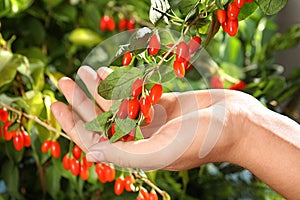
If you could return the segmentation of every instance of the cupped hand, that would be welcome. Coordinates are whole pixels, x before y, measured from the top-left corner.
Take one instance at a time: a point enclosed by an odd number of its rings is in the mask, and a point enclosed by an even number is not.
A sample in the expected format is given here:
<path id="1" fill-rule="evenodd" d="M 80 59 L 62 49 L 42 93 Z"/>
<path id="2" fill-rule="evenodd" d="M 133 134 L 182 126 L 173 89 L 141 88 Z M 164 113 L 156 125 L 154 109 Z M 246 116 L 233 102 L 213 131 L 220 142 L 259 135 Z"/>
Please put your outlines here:
<path id="1" fill-rule="evenodd" d="M 54 103 L 51 107 L 53 113 L 65 132 L 69 135 L 71 139 L 87 153 L 87 157 L 89 161 L 98 162 L 111 162 L 121 167 L 135 167 L 145 169 L 157 169 L 180 170 L 192 168 L 209 162 L 226 161 L 228 154 L 233 151 L 240 141 L 241 134 L 238 134 L 247 128 L 247 123 L 243 123 L 248 117 L 249 109 L 262 105 L 252 97 L 241 92 L 222 90 L 212 90 L 194 91 L 182 93 L 171 93 L 163 94 L 162 98 L 154 107 L 154 116 L 153 121 L 148 125 L 141 128 L 145 139 L 138 141 L 130 141 L 124 142 L 120 141 L 113 143 L 106 141 L 99 142 L 102 133 L 91 132 L 84 128 L 84 123 L 93 120 L 96 116 L 109 109 L 113 102 L 102 98 L 97 92 L 97 87 L 109 74 L 111 70 L 105 67 L 100 68 L 96 71 L 86 66 L 82 66 L 78 71 L 78 75 L 84 83 L 95 101 L 91 100 L 87 96 L 75 82 L 68 78 L 64 78 L 59 81 L 59 86 L 70 105 L 70 107 L 60 102 Z M 240 105 L 241 102 L 246 102 L 247 106 Z"/>

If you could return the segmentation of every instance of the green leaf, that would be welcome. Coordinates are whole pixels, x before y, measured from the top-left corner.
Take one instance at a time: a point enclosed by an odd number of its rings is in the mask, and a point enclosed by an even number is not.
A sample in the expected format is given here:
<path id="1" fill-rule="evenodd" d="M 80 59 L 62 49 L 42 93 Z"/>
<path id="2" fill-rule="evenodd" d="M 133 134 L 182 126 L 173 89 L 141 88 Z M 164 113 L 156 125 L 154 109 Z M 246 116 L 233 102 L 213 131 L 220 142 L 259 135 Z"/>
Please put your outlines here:
<path id="1" fill-rule="evenodd" d="M 6 187 L 8 192 L 11 197 L 17 199 L 21 199 L 21 196 L 19 192 L 19 170 L 15 164 L 10 160 L 6 161 L 8 162 L 2 163 L 1 162 L 2 167 L 1 170 L 1 174 L 5 183 Z"/>
<path id="2" fill-rule="evenodd" d="M 12 58 L 13 57 L 13 53 L 11 52 L 0 48 L 0 72 L 1 72 Z"/>
<path id="3" fill-rule="evenodd" d="M 53 18 L 56 19 L 57 22 L 68 22 L 72 23 L 76 22 L 77 16 L 78 15 L 77 10 L 76 8 L 68 3 L 64 3 L 56 7 L 53 12 Z"/>
<path id="4" fill-rule="evenodd" d="M 55 165 L 51 165 L 47 168 L 46 169 L 45 175 L 46 181 L 47 189 L 49 193 L 54 199 L 56 198 L 58 193 L 60 190 L 60 183 L 61 177 L 60 172 Z"/>
<path id="5" fill-rule="evenodd" d="M 126 132 L 122 129 L 124 128 L 122 128 L 117 125 L 115 125 L 115 132 L 113 136 L 109 139 L 110 143 L 111 141 L 112 143 L 117 141 L 121 138 L 129 133 L 130 132 Z"/>
<path id="6" fill-rule="evenodd" d="M 101 18 L 99 10 L 95 4 L 95 2 L 88 1 L 84 7 L 83 8 L 83 13 L 85 21 L 87 26 L 95 31 L 99 31 L 99 25 L 98 27 L 99 19 Z"/>
<path id="7" fill-rule="evenodd" d="M 177 5 L 180 12 L 183 16 L 185 16 L 189 14 L 189 12 L 192 12 L 190 11 L 194 12 L 193 9 L 194 11 L 195 5 L 196 5 L 198 1 L 196 0 L 186 0 L 184 1 L 179 1 Z"/>
<path id="8" fill-rule="evenodd" d="M 2 57 L 3 58 L 4 58 L 3 64 L 1 60 L 0 63 L 0 74 L 5 74 L 5 76 L 0 76 L 0 87 L 4 86 L 6 84 L 10 83 L 14 78 L 16 74 L 17 70 L 17 69 L 23 61 L 23 56 L 15 54 L 9 60 L 10 55 L 7 52 L 3 51 L 0 48 L 0 61 Z"/>
<path id="9" fill-rule="evenodd" d="M 140 126 L 138 126 L 136 127 L 135 140 L 140 140 L 144 139 L 144 137 L 141 130 Z"/>
<path id="10" fill-rule="evenodd" d="M 127 67 L 121 67 L 116 70 L 115 70 L 103 81 L 101 83 L 98 88 L 98 92 L 102 97 L 106 99 L 110 99 L 114 100 L 127 98 L 131 94 L 131 90 L 133 82 L 139 77 L 142 77 L 144 70 L 144 68 L 138 68 L 126 66 Z"/>
<path id="11" fill-rule="evenodd" d="M 133 120 L 127 117 L 128 118 L 122 119 L 116 118 L 115 121 L 115 123 L 123 132 L 128 133 L 136 126 L 136 120 Z"/>
<path id="12" fill-rule="evenodd" d="M 238 20 L 240 21 L 245 19 L 255 12 L 258 8 L 258 5 L 255 3 L 245 3 L 243 7 L 242 7 L 238 16 Z"/>
<path id="13" fill-rule="evenodd" d="M 106 130 L 106 126 L 108 121 L 113 115 L 113 113 L 109 111 L 110 112 L 105 112 L 99 115 L 93 120 L 89 122 L 88 122 L 84 125 L 87 130 L 99 132 L 105 132 Z"/>
<path id="14" fill-rule="evenodd" d="M 288 0 L 258 0 L 257 2 L 261 10 L 267 15 L 273 15 L 277 13 L 283 8 L 284 8 Z"/>

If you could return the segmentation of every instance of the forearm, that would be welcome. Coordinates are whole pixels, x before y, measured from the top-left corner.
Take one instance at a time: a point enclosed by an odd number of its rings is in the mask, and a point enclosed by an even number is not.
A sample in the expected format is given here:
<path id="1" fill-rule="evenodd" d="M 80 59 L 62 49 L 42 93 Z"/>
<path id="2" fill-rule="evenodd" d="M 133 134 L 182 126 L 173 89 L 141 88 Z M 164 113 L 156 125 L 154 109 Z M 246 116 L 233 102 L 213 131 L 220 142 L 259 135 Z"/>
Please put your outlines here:
<path id="1" fill-rule="evenodd" d="M 239 145 L 238 151 L 238 155 L 233 162 L 247 168 L 252 172 L 260 179 L 286 198 L 289 199 L 296 199 L 300 197 L 300 191 L 299 187 L 300 183 L 300 125 L 288 118 L 268 110 L 263 111 L 263 113 L 260 111 L 259 115 L 250 116 L 249 118 L 254 126 L 248 130 Z"/>

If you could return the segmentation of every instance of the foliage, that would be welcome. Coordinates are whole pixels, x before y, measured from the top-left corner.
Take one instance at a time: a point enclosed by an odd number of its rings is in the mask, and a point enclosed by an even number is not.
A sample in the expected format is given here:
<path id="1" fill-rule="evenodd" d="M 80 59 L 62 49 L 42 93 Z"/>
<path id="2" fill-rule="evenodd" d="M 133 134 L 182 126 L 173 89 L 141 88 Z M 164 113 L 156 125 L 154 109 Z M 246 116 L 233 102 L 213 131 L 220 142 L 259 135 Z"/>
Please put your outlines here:
<path id="1" fill-rule="evenodd" d="M 145 50 L 145 43 L 155 29 L 149 20 L 150 1 L 133 1 L 87 0 L 77 1 L 47 0 L 39 1 L 5 0 L 0 3 L 0 108 L 8 106 L 10 119 L 13 123 L 11 130 L 16 127 L 27 130 L 31 136 L 31 146 L 18 151 L 14 149 L 13 140 L 5 141 L 3 137 L 3 124 L 0 119 L 0 157 L 1 163 L 0 186 L 0 199 L 100 199 L 122 199 L 135 198 L 137 193 L 124 192 L 121 196 L 116 196 L 113 191 L 113 183 L 100 183 L 93 166 L 90 170 L 90 178 L 86 181 L 72 175 L 70 171 L 63 170 L 62 157 L 55 159 L 49 153 L 41 153 L 41 146 L 47 139 L 58 140 L 61 147 L 62 156 L 73 148 L 74 144 L 64 137 L 60 127 L 50 111 L 50 104 L 58 100 L 65 102 L 64 98 L 60 92 L 57 83 L 62 76 L 74 77 L 78 67 L 82 64 L 89 64 L 95 68 L 104 65 L 112 65 L 116 72 L 112 76 L 122 76 L 128 70 L 134 70 L 133 77 L 141 77 L 144 72 L 144 68 L 119 68 L 121 55 L 127 50 L 140 49 L 136 54 Z M 207 89 L 212 76 L 217 76 L 224 81 L 224 87 L 227 88 L 240 79 L 248 84 L 244 91 L 256 97 L 268 107 L 291 117 L 295 116 L 295 107 L 299 105 L 300 79 L 300 71 L 296 70 L 286 78 L 281 75 L 284 66 L 277 66 L 274 60 L 275 53 L 298 45 L 300 38 L 300 26 L 294 26 L 284 33 L 277 33 L 277 28 L 273 16 L 288 2 L 280 0 L 260 0 L 243 8 L 239 16 L 240 23 L 238 36 L 230 37 L 221 30 L 213 14 L 213 10 L 224 8 L 231 2 L 227 0 L 205 1 L 189 0 L 183 1 L 171 0 L 167 17 L 159 16 L 160 12 L 152 12 L 154 26 L 177 30 L 174 34 L 164 31 L 160 32 L 162 44 L 178 41 L 182 34 L 186 37 L 197 34 L 204 38 L 203 44 L 211 57 L 207 59 L 205 54 L 197 55 L 205 62 L 203 68 L 194 68 L 185 75 L 191 87 L 188 87 L 170 71 L 160 72 L 165 79 L 161 79 L 167 91 L 183 91 L 193 89 Z M 281 199 L 281 197 L 254 177 L 249 171 L 226 163 L 211 164 L 187 171 L 178 172 L 157 171 L 147 172 L 147 178 L 160 188 L 168 192 L 173 199 L 236 199 L 240 198 L 263 199 Z M 104 15 L 112 16 L 118 23 L 123 18 L 133 19 L 139 28 L 148 27 L 144 38 L 133 36 L 129 41 L 127 37 L 117 39 L 115 43 L 126 40 L 130 42 L 123 46 L 107 44 L 104 40 L 118 33 L 99 30 L 99 20 Z M 99 88 L 101 93 L 106 92 L 108 98 L 120 99 L 127 96 L 134 79 L 128 76 L 127 83 L 120 83 L 120 88 L 114 93 L 110 90 L 104 90 L 110 87 L 115 88 L 117 83 L 109 80 Z M 105 130 L 106 120 L 100 119 L 97 127 Z M 153 84 L 158 80 L 154 73 L 150 80 Z M 144 186 L 150 191 L 152 184 Z M 116 178 L 123 173 L 117 171 Z M 184 24 L 193 24 L 190 26 L 181 26 Z M 167 65 L 172 66 L 171 60 Z M 108 119 L 111 115 L 105 114 Z"/>

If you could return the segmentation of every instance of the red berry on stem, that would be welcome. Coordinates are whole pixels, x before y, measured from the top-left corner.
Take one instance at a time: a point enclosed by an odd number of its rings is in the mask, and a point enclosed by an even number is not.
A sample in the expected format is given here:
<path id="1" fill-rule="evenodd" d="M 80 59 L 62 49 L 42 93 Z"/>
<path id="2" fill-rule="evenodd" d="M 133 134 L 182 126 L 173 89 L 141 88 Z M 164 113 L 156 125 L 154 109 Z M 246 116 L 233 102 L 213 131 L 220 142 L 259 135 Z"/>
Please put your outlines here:
<path id="1" fill-rule="evenodd" d="M 128 192 L 132 192 L 132 184 L 136 183 L 135 182 L 135 180 L 133 176 L 131 175 L 127 175 L 125 178 L 124 183 L 125 181 L 125 190 Z"/>
<path id="2" fill-rule="evenodd" d="M 188 47 L 189 45 L 189 53 L 192 54 L 198 50 L 201 44 L 201 38 L 198 36 L 194 36 L 190 41 Z"/>
<path id="3" fill-rule="evenodd" d="M 149 194 L 149 200 L 158 200 L 158 196 L 154 189 L 152 189 Z"/>
<path id="4" fill-rule="evenodd" d="M 130 52 L 126 52 L 123 56 L 122 60 L 122 64 L 123 66 L 127 66 L 131 63 L 133 56 L 134 55 Z"/>
<path id="5" fill-rule="evenodd" d="M 155 55 L 157 54 L 160 48 L 160 43 L 159 38 L 157 34 L 153 34 L 150 38 L 149 42 L 148 51 L 149 54 L 154 56 Z"/>
<path id="6" fill-rule="evenodd" d="M 144 96 L 146 97 L 141 97 L 140 102 L 140 107 L 141 111 L 145 118 L 147 118 L 149 116 L 151 107 L 151 103 L 148 96 Z"/>
<path id="7" fill-rule="evenodd" d="M 58 141 L 52 141 L 51 148 L 51 153 L 54 158 L 59 158 L 60 156 L 61 149 L 60 148 L 60 143 L 59 145 Z"/>
<path id="8" fill-rule="evenodd" d="M 228 24 L 227 20 L 223 23 L 222 24 L 223 31 L 227 33 L 228 31 Z"/>
<path id="9" fill-rule="evenodd" d="M 16 134 L 13 138 L 13 142 L 14 148 L 18 151 L 22 150 L 24 145 L 23 140 L 23 138 L 21 134 Z"/>
<path id="10" fill-rule="evenodd" d="M 107 22 L 107 30 L 112 32 L 113 31 L 115 30 L 115 22 L 113 18 L 111 17 L 110 16 Z"/>
<path id="11" fill-rule="evenodd" d="M 30 147 L 31 143 L 31 138 L 29 134 L 26 130 L 22 129 L 20 134 L 22 134 L 23 138 L 24 146 L 26 147 Z"/>
<path id="12" fill-rule="evenodd" d="M 41 147 L 41 151 L 42 153 L 46 153 L 51 147 L 52 145 L 52 141 L 49 139 L 48 139 L 44 141 Z"/>
<path id="13" fill-rule="evenodd" d="M 241 9 L 237 7 L 236 3 L 232 2 L 231 5 L 230 3 L 227 9 L 227 16 L 229 20 L 237 20 L 240 10 Z"/>
<path id="14" fill-rule="evenodd" d="M 183 78 L 185 75 L 185 62 L 180 61 L 176 60 L 175 60 L 173 64 L 173 68 L 175 73 L 178 78 Z"/>
<path id="15" fill-rule="evenodd" d="M 8 121 L 8 112 L 6 108 L 1 108 L 0 111 L 0 121 L 4 122 L 4 123 Z"/>
<path id="16" fill-rule="evenodd" d="M 179 43 L 176 50 L 176 60 L 178 61 L 182 61 L 180 62 L 186 61 L 189 57 L 189 47 L 186 42 L 183 41 Z"/>
<path id="17" fill-rule="evenodd" d="M 125 186 L 124 178 L 121 176 L 117 178 L 114 184 L 114 193 L 119 196 L 120 195 L 123 193 Z"/>
<path id="18" fill-rule="evenodd" d="M 64 156 L 62 160 L 63 166 L 65 170 L 69 170 L 71 165 L 71 160 L 68 154 L 64 155 Z"/>
<path id="19" fill-rule="evenodd" d="M 115 173 L 116 173 L 114 168 L 110 166 L 103 163 L 102 164 L 103 171 L 105 175 L 105 177 L 107 182 L 112 182 L 115 178 Z"/>
<path id="20" fill-rule="evenodd" d="M 124 99 L 121 103 L 118 111 L 118 118 L 123 119 L 127 117 L 128 109 L 128 104 L 129 100 L 128 99 Z"/>
<path id="21" fill-rule="evenodd" d="M 121 19 L 120 20 L 118 26 L 119 31 L 123 31 L 126 30 L 127 26 L 127 19 L 123 18 Z"/>
<path id="22" fill-rule="evenodd" d="M 135 22 L 134 21 L 129 19 L 128 21 L 127 19 L 127 29 L 129 30 L 133 30 L 135 27 Z"/>
<path id="23" fill-rule="evenodd" d="M 248 3 L 252 3 L 254 1 L 252 0 L 244 0 Z"/>
<path id="24" fill-rule="evenodd" d="M 80 159 L 82 152 L 81 148 L 79 146 L 75 145 L 72 150 L 73 157 L 74 156 L 76 159 Z"/>
<path id="25" fill-rule="evenodd" d="M 88 180 L 89 176 L 89 172 L 88 167 L 82 164 L 81 166 L 80 164 L 80 170 L 78 171 L 80 171 L 79 175 L 82 180 Z"/>
<path id="26" fill-rule="evenodd" d="M 149 194 L 146 188 L 142 187 L 140 187 L 140 193 L 142 197 L 146 200 L 149 200 Z"/>
<path id="27" fill-rule="evenodd" d="M 238 30 L 238 20 L 229 20 L 227 21 L 227 25 L 228 27 L 227 32 L 229 36 L 235 36 L 237 34 Z"/>
<path id="28" fill-rule="evenodd" d="M 110 135 L 109 133 L 110 136 L 108 137 L 112 137 L 115 133 L 116 132 L 115 129 L 115 125 L 116 124 L 112 123 L 109 131 Z"/>
<path id="29" fill-rule="evenodd" d="M 101 183 L 105 183 L 107 182 L 107 178 L 106 178 L 104 170 L 102 166 L 102 163 L 97 163 L 95 167 L 96 173 L 97 173 L 98 179 Z"/>
<path id="30" fill-rule="evenodd" d="M 8 121 L 4 123 L 3 130 L 4 134 L 4 138 L 6 141 L 10 141 L 13 137 L 13 134 L 14 136 L 17 130 L 13 130 L 13 131 L 8 130 L 10 126 L 12 123 L 13 122 Z"/>
<path id="31" fill-rule="evenodd" d="M 140 106 L 139 102 L 137 98 L 135 98 L 131 99 L 128 103 L 128 117 L 131 119 L 136 119 L 136 118 L 138 115 L 139 114 Z"/>
<path id="32" fill-rule="evenodd" d="M 137 78 L 133 84 L 132 87 L 132 96 L 135 97 L 136 97 L 142 93 L 142 88 L 144 83 L 143 79 L 139 78 Z"/>
<path id="33" fill-rule="evenodd" d="M 220 9 L 220 10 L 217 11 L 217 17 L 220 24 L 221 22 L 221 24 L 225 22 L 227 18 L 227 14 L 225 10 Z"/>
<path id="34" fill-rule="evenodd" d="M 149 95 L 149 99 L 152 105 L 156 104 L 158 102 L 162 95 L 162 85 L 160 84 L 155 84 L 151 89 Z"/>
<path id="35" fill-rule="evenodd" d="M 108 24 L 110 17 L 108 16 L 103 16 L 100 20 L 99 24 L 100 30 L 104 31 L 107 30 Z"/>
<path id="36" fill-rule="evenodd" d="M 245 0 L 234 0 L 234 2 L 238 8 L 242 8 L 244 6 Z"/>
<path id="37" fill-rule="evenodd" d="M 77 158 L 72 158 L 70 162 L 70 169 L 71 173 L 75 176 L 78 176 L 80 172 L 80 164 L 79 160 L 75 159 Z"/>

